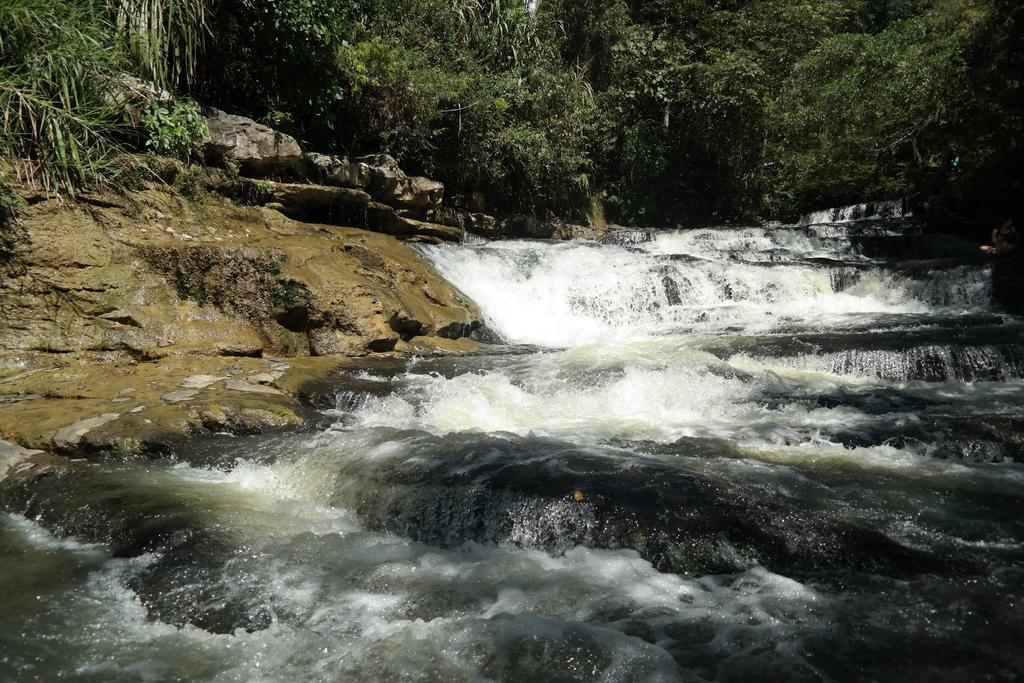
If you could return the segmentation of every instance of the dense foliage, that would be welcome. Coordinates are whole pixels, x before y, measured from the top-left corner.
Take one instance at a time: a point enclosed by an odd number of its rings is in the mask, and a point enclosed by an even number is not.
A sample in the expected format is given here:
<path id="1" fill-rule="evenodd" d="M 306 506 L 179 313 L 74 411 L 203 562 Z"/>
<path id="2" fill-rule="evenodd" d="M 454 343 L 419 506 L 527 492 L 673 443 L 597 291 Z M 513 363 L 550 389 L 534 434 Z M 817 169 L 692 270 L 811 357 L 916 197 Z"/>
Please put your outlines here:
<path id="1" fill-rule="evenodd" d="M 0 108 L 5 120 L 0 152 L 47 170 L 44 176 L 55 186 L 73 186 L 101 168 L 119 137 L 104 94 L 123 69 L 209 104 L 254 117 L 295 135 L 317 151 L 353 154 L 390 151 L 408 170 L 443 179 L 453 195 L 481 190 L 495 210 L 580 217 L 607 213 L 610 220 L 656 224 L 789 217 L 809 207 L 896 196 L 975 203 L 1020 194 L 1022 102 L 1021 39 L 1024 11 L 1016 0 L 546 0 L 532 4 L 513 0 L 0 0 Z M 156 137 L 149 130 L 150 147 L 186 155 L 187 140 Z"/>

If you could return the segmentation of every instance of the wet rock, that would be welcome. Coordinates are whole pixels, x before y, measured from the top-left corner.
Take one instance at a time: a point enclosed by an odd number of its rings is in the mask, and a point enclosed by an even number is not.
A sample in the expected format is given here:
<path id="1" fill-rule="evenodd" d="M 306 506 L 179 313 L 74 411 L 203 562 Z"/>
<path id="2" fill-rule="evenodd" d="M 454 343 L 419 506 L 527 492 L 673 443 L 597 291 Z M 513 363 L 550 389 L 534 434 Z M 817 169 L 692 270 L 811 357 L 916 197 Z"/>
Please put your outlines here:
<path id="1" fill-rule="evenodd" d="M 233 165 L 246 175 L 265 175 L 288 174 L 296 171 L 303 152 L 295 139 L 245 117 L 226 113 L 211 107 L 203 113 L 210 133 L 204 147 L 208 163 L 215 165 Z"/>
<path id="2" fill-rule="evenodd" d="M 184 389 L 204 389 L 228 378 L 227 376 L 211 375 L 190 375 L 184 379 L 180 386 Z"/>
<path id="3" fill-rule="evenodd" d="M 632 548 L 662 571 L 699 575 L 741 572 L 760 565 L 792 577 L 837 569 L 900 576 L 950 569 L 946 559 L 908 548 L 871 529 L 860 528 L 805 509 L 784 499 L 766 497 L 755 489 L 734 488 L 680 471 L 664 463 L 637 460 L 624 467 L 619 455 L 608 457 L 563 442 L 534 438 L 447 435 L 443 442 L 427 437 L 384 459 L 353 461 L 343 468 L 338 501 L 354 507 L 368 527 L 387 530 L 423 543 L 453 547 L 465 542 L 508 543 L 560 553 L 578 545 L 603 548 Z M 705 452 L 710 444 L 699 441 L 693 447 Z"/>
<path id="4" fill-rule="evenodd" d="M 29 516 L 61 536 L 104 545 L 114 557 L 135 557 L 151 553 L 153 559 L 128 578 L 127 586 L 138 596 L 149 617 L 179 627 L 190 625 L 215 633 L 232 634 L 239 628 L 253 631 L 270 626 L 271 617 L 260 598 L 259 587 L 245 583 L 242 576 L 227 571 L 237 556 L 237 546 L 221 534 L 213 533 L 206 525 L 189 494 L 194 492 L 123 476 L 119 471 L 93 466 L 77 466 L 69 461 L 38 453 L 21 460 L 6 481 L 0 481 L 0 509 Z"/>
<path id="5" fill-rule="evenodd" d="M 260 181 L 266 193 L 265 200 L 287 216 L 296 220 L 311 221 L 320 221 L 331 224 L 352 225 L 359 227 L 373 227 L 365 225 L 365 210 L 371 200 L 370 195 L 358 189 L 311 184 L 284 183 L 267 181 Z"/>
<path id="6" fill-rule="evenodd" d="M 229 390 L 253 393 L 270 394 L 278 395 L 282 393 L 277 389 L 260 384 L 252 384 L 248 382 L 234 379 L 230 379 L 225 382 L 225 387 Z"/>
<path id="7" fill-rule="evenodd" d="M 19 392 L 47 386 L 46 396 L 37 401 L 5 405 L 0 412 L 0 437 L 24 447 L 44 450 L 58 448 L 95 458 L 111 454 L 122 457 L 145 453 L 158 455 L 177 449 L 186 437 L 211 433 L 255 433 L 298 426 L 316 417 L 306 406 L 305 385 L 332 377 L 336 368 L 348 362 L 345 358 L 316 358 L 294 359 L 287 370 L 268 373 L 266 360 L 176 356 L 148 362 L 116 361 L 99 364 L 83 360 L 49 372 L 27 375 L 6 383 Z M 226 377 L 234 365 L 246 376 L 277 375 L 274 387 L 240 381 L 230 389 L 221 380 L 202 389 L 179 389 L 168 393 L 168 389 L 180 386 L 190 376 Z M 111 411 L 111 399 L 118 398 L 127 378 L 137 385 L 132 398 L 140 404 L 119 415 Z"/>
<path id="8" fill-rule="evenodd" d="M 121 415 L 117 413 L 103 413 L 103 414 L 81 420 L 58 430 L 53 437 L 53 445 L 59 449 L 70 450 L 77 446 L 83 437 L 92 430 L 107 423 L 118 419 Z"/>
<path id="9" fill-rule="evenodd" d="M 35 449 L 28 449 L 21 447 L 9 442 L 0 440 L 0 482 L 5 478 L 8 470 L 18 462 L 28 457 L 43 453 L 43 451 Z"/>
<path id="10" fill-rule="evenodd" d="M 191 400 L 199 394 L 199 391 L 191 389 L 168 393 L 162 396 L 161 399 L 164 403 L 171 405 Z"/>
<path id="11" fill-rule="evenodd" d="M 599 239 L 600 243 L 613 244 L 621 246 L 630 246 L 652 242 L 654 238 L 654 233 L 650 230 L 642 230 L 626 228 L 621 228 L 617 226 L 610 226 L 610 231 Z"/>
<path id="12" fill-rule="evenodd" d="M 382 211 L 378 208 L 376 213 L 380 216 L 379 223 L 379 228 L 386 233 L 399 236 L 415 236 L 436 238 L 442 241 L 457 242 L 461 240 L 463 233 L 462 229 L 414 219 L 402 216 L 392 211 Z"/>
<path id="13" fill-rule="evenodd" d="M 71 466 L 70 461 L 38 449 L 27 449 L 6 441 L 0 440 L 0 486 L 6 487 L 23 486 L 45 476 L 59 474 L 69 470 Z"/>
<path id="14" fill-rule="evenodd" d="M 282 370 L 277 372 L 267 373 L 260 373 L 248 376 L 246 380 L 251 383 L 256 384 L 271 384 L 283 374 Z"/>

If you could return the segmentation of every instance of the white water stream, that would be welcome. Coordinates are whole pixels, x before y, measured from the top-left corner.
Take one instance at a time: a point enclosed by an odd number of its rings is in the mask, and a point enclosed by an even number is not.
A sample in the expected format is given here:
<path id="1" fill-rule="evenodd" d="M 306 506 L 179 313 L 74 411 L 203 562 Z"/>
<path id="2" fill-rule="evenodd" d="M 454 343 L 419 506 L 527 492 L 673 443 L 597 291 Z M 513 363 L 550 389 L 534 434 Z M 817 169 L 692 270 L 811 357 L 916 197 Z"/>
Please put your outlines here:
<path id="1" fill-rule="evenodd" d="M 1019 605 L 1024 601 L 1024 469 L 1019 465 L 1024 366 L 1020 321 L 992 305 L 989 268 L 968 250 L 915 237 L 889 224 L 856 222 L 853 210 L 806 227 L 674 231 L 639 235 L 630 245 L 520 241 L 423 248 L 439 271 L 482 308 L 488 328 L 507 343 L 482 356 L 367 365 L 340 376 L 329 428 L 302 433 L 194 442 L 171 464 L 112 463 L 44 483 L 0 521 L 0 580 L 0 680 L 164 681 L 547 680 L 663 681 L 688 680 L 1012 679 L 1024 675 Z"/>

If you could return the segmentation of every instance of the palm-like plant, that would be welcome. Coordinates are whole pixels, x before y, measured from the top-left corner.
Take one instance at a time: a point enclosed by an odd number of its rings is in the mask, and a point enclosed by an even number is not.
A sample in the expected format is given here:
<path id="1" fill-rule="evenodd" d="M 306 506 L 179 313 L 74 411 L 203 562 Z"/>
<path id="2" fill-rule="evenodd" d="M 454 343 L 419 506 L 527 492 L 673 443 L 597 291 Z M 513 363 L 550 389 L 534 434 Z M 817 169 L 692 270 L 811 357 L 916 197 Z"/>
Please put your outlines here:
<path id="1" fill-rule="evenodd" d="M 0 152 L 11 160 L 13 168 L 23 181 L 41 184 L 47 192 L 69 191 L 107 173 L 114 131 L 114 118 L 104 102 L 101 84 L 110 83 L 116 71 L 117 56 L 102 18 L 102 8 L 91 2 L 56 2 L 52 0 L 0 0 L 0 24 L 6 28 L 0 36 Z"/>
<path id="2" fill-rule="evenodd" d="M 204 0 L 0 0 L 0 149 L 22 181 L 56 194 L 94 183 L 108 182 L 117 176 L 116 158 L 120 149 L 117 103 L 124 72 L 133 69 L 163 85 L 188 79 L 193 72 L 205 28 Z"/>
<path id="3" fill-rule="evenodd" d="M 206 0 L 106 0 L 114 12 L 120 40 L 127 53 L 139 67 L 145 76 L 162 87 L 170 87 L 179 82 L 191 80 L 206 28 Z"/>

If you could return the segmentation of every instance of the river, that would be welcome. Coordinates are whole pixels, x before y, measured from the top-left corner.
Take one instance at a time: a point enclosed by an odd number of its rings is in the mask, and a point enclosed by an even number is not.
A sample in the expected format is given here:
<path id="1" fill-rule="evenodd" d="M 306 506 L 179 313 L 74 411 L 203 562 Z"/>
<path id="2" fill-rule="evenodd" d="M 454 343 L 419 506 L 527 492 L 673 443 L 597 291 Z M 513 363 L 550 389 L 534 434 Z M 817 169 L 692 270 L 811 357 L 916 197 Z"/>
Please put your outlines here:
<path id="1" fill-rule="evenodd" d="M 482 307 L 492 352 L 472 357 L 370 362 L 334 378 L 338 388 L 321 429 L 274 435 L 198 439 L 166 461 L 113 461 L 91 466 L 75 476 L 43 479 L 0 520 L 0 680 L 22 681 L 709 680 L 1014 680 L 1024 676 L 1024 468 L 1024 363 L 1023 322 L 993 306 L 989 268 L 969 243 L 919 232 L 913 221 L 835 214 L 797 226 L 626 233 L 610 243 L 514 241 L 421 248 L 442 274 Z"/>

